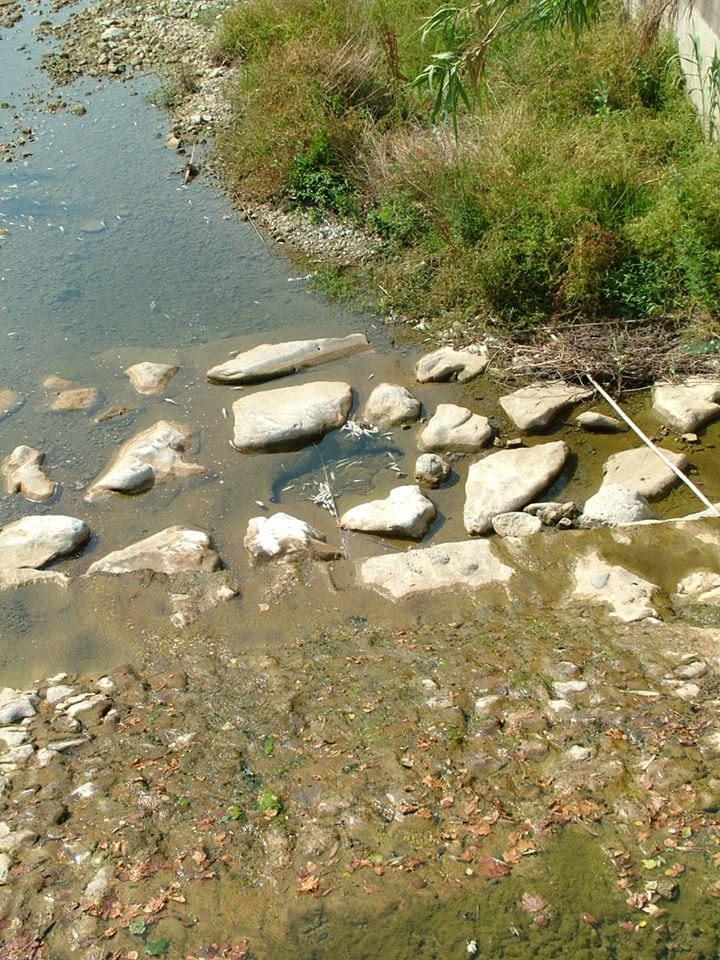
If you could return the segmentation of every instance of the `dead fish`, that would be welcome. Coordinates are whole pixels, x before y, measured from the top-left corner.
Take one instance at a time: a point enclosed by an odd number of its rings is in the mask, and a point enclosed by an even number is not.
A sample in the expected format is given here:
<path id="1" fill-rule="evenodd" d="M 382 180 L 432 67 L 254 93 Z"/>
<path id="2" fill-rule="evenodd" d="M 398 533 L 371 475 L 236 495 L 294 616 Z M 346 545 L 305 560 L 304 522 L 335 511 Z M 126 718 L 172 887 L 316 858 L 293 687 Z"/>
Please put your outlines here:
<path id="1" fill-rule="evenodd" d="M 227 420 L 228 418 L 228 413 L 227 408 L 223 407 L 221 408 L 223 419 Z"/>
<path id="2" fill-rule="evenodd" d="M 170 398 L 164 398 L 164 402 L 170 403 L 170 404 L 174 405 L 178 405 L 178 403 L 174 400 Z"/>

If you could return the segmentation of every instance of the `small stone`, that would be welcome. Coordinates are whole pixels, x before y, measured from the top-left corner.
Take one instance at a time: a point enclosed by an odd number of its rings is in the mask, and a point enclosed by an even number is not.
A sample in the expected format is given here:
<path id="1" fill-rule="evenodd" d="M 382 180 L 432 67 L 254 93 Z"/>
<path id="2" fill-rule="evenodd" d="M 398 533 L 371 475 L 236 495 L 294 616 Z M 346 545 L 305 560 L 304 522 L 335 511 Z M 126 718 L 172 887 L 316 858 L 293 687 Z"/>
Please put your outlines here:
<path id="1" fill-rule="evenodd" d="M 476 345 L 464 350 L 455 350 L 449 347 L 442 347 L 421 358 L 416 365 L 416 378 L 419 383 L 448 381 L 456 378 L 459 382 L 467 382 L 485 371 L 489 363 L 489 353 L 485 345 Z"/>
<path id="2" fill-rule="evenodd" d="M 552 686 L 558 698 L 565 699 L 569 696 L 576 695 L 585 692 L 588 686 L 587 682 L 582 680 L 570 680 L 566 681 L 555 681 Z"/>
<path id="3" fill-rule="evenodd" d="M 0 466 L 0 470 L 5 480 L 5 489 L 8 494 L 19 492 L 28 500 L 39 502 L 51 498 L 55 493 L 56 485 L 44 472 L 41 465 L 45 454 L 26 445 L 22 445 L 15 448 L 11 454 L 5 458 Z"/>
<path id="4" fill-rule="evenodd" d="M 98 413 L 94 419 L 96 423 L 102 423 L 124 415 L 130 412 L 133 412 L 131 408 L 121 404 L 114 404 L 106 407 Z"/>
<path id="5" fill-rule="evenodd" d="M 75 552 L 86 543 L 90 535 L 90 530 L 82 520 L 60 515 L 43 515 L 41 516 L 28 516 L 8 524 L 0 530 L 0 570 L 16 570 L 23 567 L 40 568 L 54 559 Z"/>
<path id="6" fill-rule="evenodd" d="M 441 453 L 445 452 L 468 453 L 477 452 L 489 443 L 492 438 L 492 429 L 487 418 L 475 413 L 464 407 L 452 404 L 439 404 L 434 415 L 420 435 L 418 443 L 421 449 L 427 452 Z"/>
<path id="7" fill-rule="evenodd" d="M 436 454 L 425 453 L 418 457 L 415 466 L 415 479 L 422 486 L 432 489 L 436 488 L 445 482 L 450 476 L 451 468 L 448 462 L 440 456 Z"/>
<path id="8" fill-rule="evenodd" d="M 628 428 L 623 422 L 611 416 L 606 415 L 596 411 L 588 411 L 578 415 L 575 419 L 575 423 L 587 432 L 610 433 L 626 432 Z"/>
<path id="9" fill-rule="evenodd" d="M 8 688 L 0 691 L 0 724 L 14 724 L 26 718 L 35 716 L 36 712 L 32 696 Z"/>
<path id="10" fill-rule="evenodd" d="M 11 865 L 11 858 L 5 853 L 0 853 L 0 885 L 5 885 L 8 881 L 9 873 Z"/>
<path id="11" fill-rule="evenodd" d="M 567 750 L 565 755 L 571 762 L 580 762 L 585 761 L 591 758 L 594 752 L 589 748 L 578 745 L 574 745 Z"/>
<path id="12" fill-rule="evenodd" d="M 673 672 L 678 679 L 685 680 L 692 680 L 700 678 L 706 674 L 708 668 L 706 662 L 695 660 L 677 667 Z"/>
<path id="13" fill-rule="evenodd" d="M 48 687 L 45 696 L 46 699 L 49 704 L 53 705 L 72 695 L 74 691 L 74 688 L 70 686 L 60 684 L 58 685 Z"/>
<path id="14" fill-rule="evenodd" d="M 492 525 L 496 533 L 502 537 L 513 537 L 524 538 L 539 533 L 542 529 L 543 524 L 540 518 L 524 512 L 507 512 L 495 516 L 492 521 Z"/>
<path id="15" fill-rule="evenodd" d="M 437 513 L 436 507 L 421 491 L 417 485 L 407 485 L 393 489 L 387 498 L 358 505 L 345 512 L 340 519 L 341 528 L 359 531 L 420 539 L 424 536 Z"/>
<path id="16" fill-rule="evenodd" d="M 0 744 L 4 744 L 7 748 L 13 748 L 27 741 L 29 736 L 27 728 L 19 726 L 15 727 L 10 727 L 0 728 Z"/>
<path id="17" fill-rule="evenodd" d="M 4 388 L 0 388 L 0 421 L 14 413 L 22 407 L 24 402 L 16 392 L 10 389 Z"/>
<path id="18" fill-rule="evenodd" d="M 561 521 L 566 520 L 572 521 L 572 518 L 576 512 L 577 506 L 574 501 L 561 502 L 548 501 L 529 504 L 524 508 L 524 512 L 531 515 L 539 518 L 543 525 L 548 526 L 554 526 L 559 525 Z"/>
<path id="19" fill-rule="evenodd" d="M 134 364 L 124 371 L 130 380 L 137 393 L 149 395 L 162 392 L 180 368 L 176 365 L 146 361 Z"/>
<path id="20" fill-rule="evenodd" d="M 526 432 L 535 432 L 544 430 L 564 411 L 569 407 L 592 396 L 593 391 L 569 384 L 563 381 L 544 383 L 533 383 L 499 399 L 499 404 L 518 428 Z"/>
<path id="21" fill-rule="evenodd" d="M 633 487 L 620 484 L 608 484 L 602 486 L 599 491 L 587 500 L 584 506 L 580 522 L 582 527 L 613 526 L 641 521 L 653 518 L 653 513 L 646 499 Z"/>
<path id="22" fill-rule="evenodd" d="M 420 416 L 421 404 L 405 387 L 395 384 L 381 383 L 373 389 L 364 407 L 357 418 L 362 425 L 374 426 L 381 430 L 388 429 L 397 425 L 414 421 Z"/>
<path id="23" fill-rule="evenodd" d="M 66 390 L 72 387 L 72 381 L 55 375 L 51 375 L 42 380 L 42 388 L 49 391 L 61 391 Z"/>
<path id="24" fill-rule="evenodd" d="M 73 719 L 78 719 L 84 726 L 91 726 L 97 724 L 110 707 L 111 703 L 107 697 L 102 694 L 96 694 L 70 706 L 66 709 L 66 714 Z"/>
<path id="25" fill-rule="evenodd" d="M 327 544 L 325 535 L 305 522 L 280 511 L 270 517 L 260 516 L 250 519 L 244 541 L 244 545 L 254 558 L 260 560 L 296 560 L 308 557 L 324 560 L 333 559 L 341 555 L 341 551 Z"/>
<path id="26" fill-rule="evenodd" d="M 205 532 L 177 526 L 168 528 L 127 547 L 109 554 L 92 564 L 87 571 L 87 575 L 101 574 L 116 575 L 145 570 L 172 575 L 184 572 L 213 572 L 221 566 L 220 557 L 212 546 L 210 538 Z"/>
<path id="27" fill-rule="evenodd" d="M 93 406 L 97 403 L 99 395 L 96 388 L 89 387 L 64 390 L 60 391 L 52 402 L 51 407 L 52 411 L 73 412 L 85 410 Z"/>
<path id="28" fill-rule="evenodd" d="M 13 747 L 0 755 L 0 764 L 22 764 L 34 754 L 34 748 L 30 743 L 25 743 L 20 745 Z"/>
<path id="29" fill-rule="evenodd" d="M 81 104 L 75 104 L 71 109 L 71 113 L 77 116 L 83 116 L 88 112 L 85 106 Z"/>
<path id="30" fill-rule="evenodd" d="M 695 433 L 684 433 L 680 438 L 684 443 L 694 444 L 699 442 L 699 436 Z"/>

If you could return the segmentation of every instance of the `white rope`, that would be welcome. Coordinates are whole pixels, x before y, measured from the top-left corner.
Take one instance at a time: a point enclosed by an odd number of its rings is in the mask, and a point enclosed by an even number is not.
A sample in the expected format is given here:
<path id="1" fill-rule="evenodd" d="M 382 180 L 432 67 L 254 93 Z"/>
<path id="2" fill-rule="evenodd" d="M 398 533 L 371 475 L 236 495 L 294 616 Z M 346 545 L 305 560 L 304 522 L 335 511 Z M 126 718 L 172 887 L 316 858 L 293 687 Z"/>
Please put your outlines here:
<path id="1" fill-rule="evenodd" d="M 653 442 L 631 419 L 621 408 L 615 400 L 588 374 L 587 378 L 592 385 L 647 447 L 676 475 L 715 516 L 720 516 L 720 512 L 715 506 L 699 489 Z"/>

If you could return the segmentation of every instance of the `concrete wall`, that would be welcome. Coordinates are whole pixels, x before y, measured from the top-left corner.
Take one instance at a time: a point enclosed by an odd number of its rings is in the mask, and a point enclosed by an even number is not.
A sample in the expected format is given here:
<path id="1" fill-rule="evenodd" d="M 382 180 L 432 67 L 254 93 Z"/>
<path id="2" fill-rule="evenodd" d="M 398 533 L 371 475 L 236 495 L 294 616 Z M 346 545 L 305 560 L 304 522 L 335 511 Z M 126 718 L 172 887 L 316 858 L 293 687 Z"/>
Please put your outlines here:
<path id="1" fill-rule="evenodd" d="M 714 123 L 716 134 L 720 135 L 720 111 L 716 110 L 713 118 L 708 115 L 710 108 L 710 93 L 707 80 L 707 72 L 716 51 L 720 57 L 720 0 L 695 0 L 691 3 L 686 0 L 680 0 L 675 25 L 678 42 L 690 94 L 699 112 L 705 114 L 703 118 L 706 124 Z M 694 37 L 699 41 L 700 55 L 700 70 L 695 62 Z M 701 80 L 705 87 L 704 97 L 701 87 Z"/>
<path id="2" fill-rule="evenodd" d="M 707 89 L 707 69 L 711 62 L 715 51 L 720 55 L 720 0 L 677 0 L 677 9 L 673 16 L 671 24 L 674 28 L 678 39 L 679 50 L 691 97 L 700 114 L 704 113 L 703 120 L 706 125 L 714 120 L 717 135 L 720 137 L 720 116 L 708 117 L 709 93 Z M 634 15 L 644 6 L 650 5 L 655 0 L 626 0 L 630 12 Z M 695 62 L 694 37 L 698 39 L 701 55 L 700 70 Z M 701 91 L 700 80 L 701 76 L 705 84 L 705 97 Z"/>

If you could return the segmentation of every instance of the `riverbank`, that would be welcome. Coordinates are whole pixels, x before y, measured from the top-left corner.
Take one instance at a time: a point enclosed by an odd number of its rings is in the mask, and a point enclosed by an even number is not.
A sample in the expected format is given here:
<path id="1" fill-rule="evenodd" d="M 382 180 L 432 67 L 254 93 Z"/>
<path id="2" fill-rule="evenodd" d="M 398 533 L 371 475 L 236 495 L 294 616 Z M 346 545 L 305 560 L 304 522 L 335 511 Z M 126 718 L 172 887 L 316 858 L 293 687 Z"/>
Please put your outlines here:
<path id="1" fill-rule="evenodd" d="M 0 905 L 6 957 L 192 957 L 273 960 L 286 956 L 376 958 L 382 951 L 398 958 L 464 957 L 473 942 L 480 957 L 589 957 L 656 958 L 670 948 L 690 960 L 717 950 L 718 750 L 717 653 L 713 634 L 689 625 L 609 629 L 592 619 L 558 620 L 544 612 L 541 617 L 519 618 L 510 629 L 503 617 L 384 632 L 357 616 L 343 628 L 236 657 L 221 641 L 152 639 L 141 662 L 105 677 L 56 676 L 2 701 L 5 789 L 0 830 Z M 22 721 L 7 727 L 12 704 Z"/>

